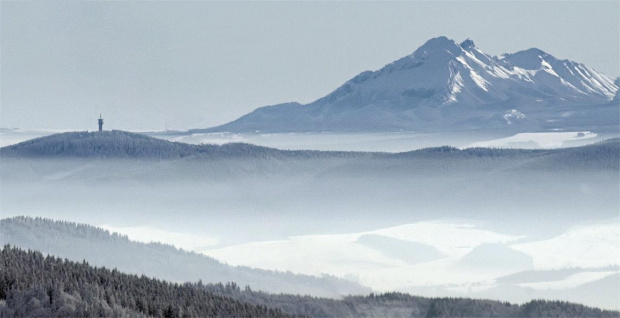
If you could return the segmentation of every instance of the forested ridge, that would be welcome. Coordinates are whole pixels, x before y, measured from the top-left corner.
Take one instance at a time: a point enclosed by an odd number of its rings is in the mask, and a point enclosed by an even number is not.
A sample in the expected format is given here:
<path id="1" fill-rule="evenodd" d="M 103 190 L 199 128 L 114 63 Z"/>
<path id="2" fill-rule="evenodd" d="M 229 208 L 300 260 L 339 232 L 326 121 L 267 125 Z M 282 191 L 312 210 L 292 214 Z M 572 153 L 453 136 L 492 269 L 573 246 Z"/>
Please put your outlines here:
<path id="1" fill-rule="evenodd" d="M 294 295 L 279 294 L 279 295 L 253 291 L 247 287 L 243 290 L 236 286 L 217 284 L 205 285 L 210 291 L 248 303 L 280 308 L 288 314 L 316 317 L 483 317 L 620 317 L 620 312 L 599 309 L 562 301 L 533 300 L 521 305 L 506 302 L 482 299 L 454 298 L 432 298 L 415 296 L 398 292 L 393 292 L 363 296 L 348 296 L 340 300 Z"/>
<path id="2" fill-rule="evenodd" d="M 64 316 L 89 317 L 112 316 L 197 317 L 282 317 L 289 315 L 323 317 L 620 317 L 620 312 L 598 309 L 560 301 L 546 301 L 534 300 L 522 305 L 516 305 L 505 302 L 456 298 L 427 298 L 398 293 L 362 296 L 352 296 L 339 300 L 282 294 L 278 295 L 252 291 L 248 286 L 243 291 L 235 284 L 171 283 L 143 276 L 125 274 L 115 270 L 93 267 L 86 262 L 74 262 L 5 245 L 0 252 L 0 316 Z"/>
<path id="3" fill-rule="evenodd" d="M 74 157 L 83 158 L 123 158 L 169 160 L 191 157 L 204 159 L 221 158 L 269 158 L 280 159 L 287 158 L 360 157 L 367 156 L 367 153 L 349 152 L 305 151 L 306 150 L 295 151 L 281 150 L 244 143 L 235 143 L 219 145 L 209 144 L 196 145 L 169 141 L 131 132 L 113 130 L 101 132 L 72 132 L 62 133 L 36 138 L 12 145 L 0 148 L 0 155 L 7 157 L 47 158 L 51 157 L 62 158 Z"/>
<path id="4" fill-rule="evenodd" d="M 0 245 L 8 244 L 26 249 L 30 249 L 76 261 L 87 260 L 94 266 L 104 266 L 118 269 L 123 272 L 142 274 L 175 282 L 196 281 L 201 280 L 206 283 L 233 282 L 243 286 L 250 285 L 255 289 L 270 292 L 298 293 L 302 292 L 318 296 L 333 297 L 343 294 L 368 294 L 371 290 L 356 283 L 332 276 L 317 277 L 308 275 L 300 275 L 289 272 L 279 272 L 224 264 L 213 258 L 193 252 L 182 250 L 170 245 L 159 243 L 142 243 L 129 240 L 127 236 L 114 233 L 90 225 L 51 219 L 23 217 L 0 219 Z"/>
<path id="5" fill-rule="evenodd" d="M 319 158 L 384 159 L 418 159 L 477 160 L 482 158 L 491 159 L 512 159 L 543 158 L 537 166 L 546 167 L 559 165 L 567 165 L 579 167 L 595 164 L 608 168 L 617 168 L 616 163 L 620 153 L 620 139 L 616 138 L 595 143 L 590 145 L 571 148 L 535 150 L 523 149 L 509 149 L 475 148 L 460 149 L 448 146 L 436 147 L 398 153 L 333 151 L 297 150 L 283 150 L 243 143 L 230 143 L 221 145 L 205 144 L 198 145 L 167 141 L 140 134 L 117 130 L 100 132 L 73 132 L 61 133 L 29 140 L 13 145 L 0 148 L 0 155 L 9 158 L 112 158 L 171 160 L 185 158 L 210 159 L 230 159 L 234 158 L 251 159 L 315 159 Z"/>
<path id="6" fill-rule="evenodd" d="M 125 274 L 118 271 L 90 266 L 86 261 L 79 263 L 41 254 L 35 251 L 26 251 L 6 245 L 0 252 L 0 316 L 5 317 L 55 316 L 62 317 L 146 316 L 163 317 L 284 317 L 288 316 L 278 309 L 246 304 L 211 292 L 202 287 L 201 283 L 171 283 L 143 276 Z"/>

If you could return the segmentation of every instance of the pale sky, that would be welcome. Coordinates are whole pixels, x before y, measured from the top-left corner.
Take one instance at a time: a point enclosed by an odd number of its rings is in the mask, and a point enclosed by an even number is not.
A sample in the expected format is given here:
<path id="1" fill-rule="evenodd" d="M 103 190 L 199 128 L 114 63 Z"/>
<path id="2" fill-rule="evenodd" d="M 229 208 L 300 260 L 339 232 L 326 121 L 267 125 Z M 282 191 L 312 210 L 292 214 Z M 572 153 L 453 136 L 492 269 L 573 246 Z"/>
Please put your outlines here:
<path id="1" fill-rule="evenodd" d="M 482 51 L 494 55 L 537 47 L 561 59 L 566 58 L 583 63 L 612 77 L 620 76 L 620 2 L 566 1 L 386 2 L 231 2 L 171 1 L 117 1 L 61 2 L 48 1 L 2 1 L 0 9 L 0 127 L 51 130 L 94 130 L 100 111 L 106 120 L 106 129 L 140 130 L 163 130 L 166 124 L 171 129 L 204 128 L 225 123 L 261 106 L 293 101 L 309 103 L 327 94 L 362 71 L 377 69 L 412 52 L 430 38 L 444 35 L 459 42 L 471 37 Z"/>

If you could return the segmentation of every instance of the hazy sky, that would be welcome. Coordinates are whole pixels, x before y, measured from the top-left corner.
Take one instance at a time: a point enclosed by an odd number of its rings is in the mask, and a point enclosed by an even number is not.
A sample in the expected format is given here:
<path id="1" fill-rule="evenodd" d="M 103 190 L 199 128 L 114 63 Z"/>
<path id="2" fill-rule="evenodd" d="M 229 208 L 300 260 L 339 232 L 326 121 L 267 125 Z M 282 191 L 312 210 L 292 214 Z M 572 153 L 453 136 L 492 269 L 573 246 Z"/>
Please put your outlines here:
<path id="1" fill-rule="evenodd" d="M 493 55 L 537 47 L 560 58 L 568 58 L 585 64 L 614 77 L 619 75 L 620 1 L 489 2 L 228 2 L 128 1 L 48 2 L 0 2 L 0 74 L 0 127 L 15 127 L 27 129 L 94 130 L 99 112 L 103 113 L 107 129 L 146 130 L 163 130 L 167 121 L 170 129 L 202 128 L 228 122 L 260 106 L 292 101 L 307 103 L 324 96 L 352 77 L 365 70 L 374 70 L 412 52 L 430 38 L 443 35 L 458 41 L 471 37 L 480 49 Z"/>

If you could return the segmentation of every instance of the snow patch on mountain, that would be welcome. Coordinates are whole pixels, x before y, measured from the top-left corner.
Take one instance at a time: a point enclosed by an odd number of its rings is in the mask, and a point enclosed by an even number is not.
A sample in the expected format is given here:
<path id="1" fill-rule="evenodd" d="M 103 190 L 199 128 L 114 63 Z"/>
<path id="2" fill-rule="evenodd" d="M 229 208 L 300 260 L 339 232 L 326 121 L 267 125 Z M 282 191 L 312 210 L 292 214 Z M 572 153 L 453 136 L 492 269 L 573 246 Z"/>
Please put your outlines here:
<path id="1" fill-rule="evenodd" d="M 513 120 L 520 120 L 526 118 L 526 116 L 522 113 L 516 110 L 517 109 L 512 109 L 504 114 L 503 118 L 505 119 L 507 124 L 509 124 L 509 125 L 513 123 Z"/>

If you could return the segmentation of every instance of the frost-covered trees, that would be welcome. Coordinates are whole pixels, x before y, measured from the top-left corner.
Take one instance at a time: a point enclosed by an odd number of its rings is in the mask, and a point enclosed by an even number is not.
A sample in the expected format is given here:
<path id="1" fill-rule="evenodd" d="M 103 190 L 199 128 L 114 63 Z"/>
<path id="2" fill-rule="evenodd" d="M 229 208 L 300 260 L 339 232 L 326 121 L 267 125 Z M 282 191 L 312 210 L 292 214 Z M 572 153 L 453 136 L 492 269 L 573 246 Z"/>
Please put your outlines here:
<path id="1" fill-rule="evenodd" d="M 46 316 L 106 317 L 135 316 L 181 317 L 287 317 L 281 310 L 259 306 L 249 305 L 223 296 L 217 295 L 195 284 L 180 284 L 166 282 L 142 276 L 124 274 L 115 270 L 93 267 L 86 262 L 79 263 L 48 256 L 32 251 L 25 251 L 5 245 L 0 252 L 0 316 Z"/>
<path id="2" fill-rule="evenodd" d="M 619 317 L 620 312 L 603 310 L 565 302 L 533 300 L 521 306 L 499 301 L 454 298 L 428 298 L 399 293 L 371 294 L 367 296 L 349 296 L 341 300 L 282 294 L 271 294 L 254 291 L 248 287 L 243 290 L 233 283 L 224 284 L 182 283 L 172 283 L 142 276 L 123 274 L 116 270 L 93 267 L 86 262 L 73 262 L 31 251 L 26 251 L 6 245 L 0 252 L 0 317 L 26 316 L 93 317 L 149 316 L 164 317 L 281 317 L 289 315 L 315 317 L 526 317 Z"/>
<path id="3" fill-rule="evenodd" d="M 87 260 L 91 265 L 117 268 L 123 272 L 146 275 L 172 281 L 197 281 L 201 279 L 208 283 L 228 282 L 233 281 L 243 286 L 251 284 L 252 288 L 270 292 L 305 293 L 330 297 L 342 294 L 363 294 L 371 291 L 356 283 L 330 276 L 319 277 L 241 267 L 233 267 L 201 254 L 178 249 L 170 245 L 155 243 L 146 244 L 132 241 L 125 236 L 85 224 L 39 218 L 15 217 L 0 220 L 0 246 L 6 244 L 39 251 L 75 261 Z"/>

